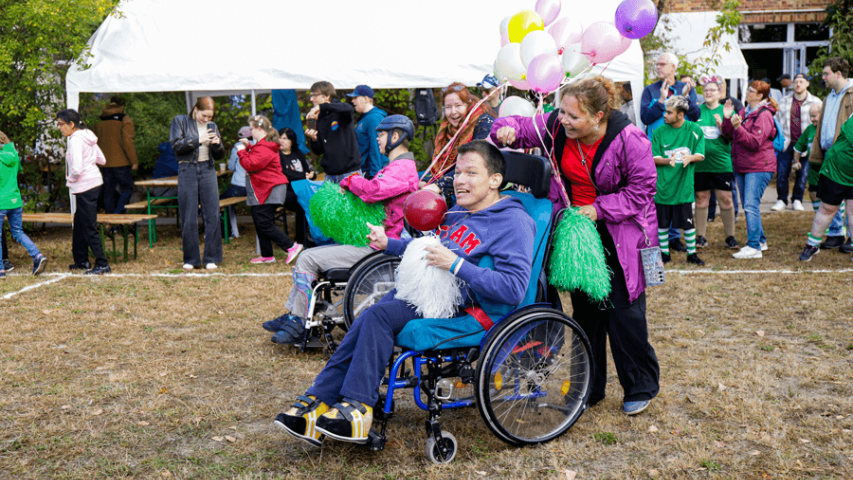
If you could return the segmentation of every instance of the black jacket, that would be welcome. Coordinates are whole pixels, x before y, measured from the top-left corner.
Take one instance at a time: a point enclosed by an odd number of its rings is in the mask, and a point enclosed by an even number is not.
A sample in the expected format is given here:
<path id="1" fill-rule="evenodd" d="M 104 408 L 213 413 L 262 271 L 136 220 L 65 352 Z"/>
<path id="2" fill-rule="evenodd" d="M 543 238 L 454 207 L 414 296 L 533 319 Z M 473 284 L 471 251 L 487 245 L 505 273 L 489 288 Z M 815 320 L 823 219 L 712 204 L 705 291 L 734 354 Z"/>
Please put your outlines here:
<path id="1" fill-rule="evenodd" d="M 339 175 L 360 170 L 362 161 L 356 135 L 353 106 L 332 98 L 330 103 L 322 104 L 317 122 L 317 128 L 318 134 L 316 142 L 309 139 L 309 146 L 315 154 L 322 155 L 321 166 L 326 174 Z"/>
<path id="2" fill-rule="evenodd" d="M 296 150 L 287 155 L 279 152 L 281 166 L 283 174 L 287 177 L 288 181 L 292 182 L 306 179 L 306 173 L 314 170 L 313 167 L 308 163 L 301 151 Z"/>
<path id="3" fill-rule="evenodd" d="M 196 120 L 191 118 L 187 115 L 179 115 L 174 118 L 171 124 L 170 131 L 170 143 L 176 155 L 177 163 L 197 163 L 199 152 L 199 134 Z M 210 144 L 210 157 L 214 160 L 219 160 L 225 157 L 225 150 L 221 142 L 218 145 Z M 216 133 L 221 137 L 217 126 Z"/>

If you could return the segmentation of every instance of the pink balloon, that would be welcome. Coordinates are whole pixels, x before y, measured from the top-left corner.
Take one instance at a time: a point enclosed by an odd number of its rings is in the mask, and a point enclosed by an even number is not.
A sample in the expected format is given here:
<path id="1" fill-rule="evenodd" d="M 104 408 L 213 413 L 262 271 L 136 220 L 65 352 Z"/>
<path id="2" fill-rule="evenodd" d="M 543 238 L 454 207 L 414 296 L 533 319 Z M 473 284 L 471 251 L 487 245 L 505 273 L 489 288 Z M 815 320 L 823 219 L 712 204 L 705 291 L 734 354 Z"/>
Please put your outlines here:
<path id="1" fill-rule="evenodd" d="M 545 26 L 551 24 L 559 15 L 561 8 L 561 0 L 537 0 L 534 10 L 539 14 L 543 21 Z"/>
<path id="2" fill-rule="evenodd" d="M 530 89 L 530 85 L 527 81 L 523 80 L 509 80 L 509 83 L 515 88 L 524 91 L 526 91 Z"/>
<path id="3" fill-rule="evenodd" d="M 614 23 L 601 21 L 591 25 L 584 31 L 581 43 L 582 53 L 588 57 L 592 62 L 597 64 L 609 62 L 617 56 L 626 51 L 630 46 L 631 40 L 622 36 Z"/>
<path id="4" fill-rule="evenodd" d="M 548 32 L 554 39 L 558 47 L 561 51 L 576 43 L 580 43 L 583 35 L 583 28 L 580 22 L 577 20 L 564 17 L 556 21 L 548 28 Z"/>
<path id="5" fill-rule="evenodd" d="M 558 56 L 549 54 L 542 54 L 533 59 L 528 65 L 527 76 L 527 80 L 533 90 L 539 93 L 549 93 L 555 91 L 560 85 L 564 76 L 562 65 Z"/>
<path id="6" fill-rule="evenodd" d="M 505 33 L 501 34 L 501 47 L 502 47 L 509 43 L 508 33 Z"/>

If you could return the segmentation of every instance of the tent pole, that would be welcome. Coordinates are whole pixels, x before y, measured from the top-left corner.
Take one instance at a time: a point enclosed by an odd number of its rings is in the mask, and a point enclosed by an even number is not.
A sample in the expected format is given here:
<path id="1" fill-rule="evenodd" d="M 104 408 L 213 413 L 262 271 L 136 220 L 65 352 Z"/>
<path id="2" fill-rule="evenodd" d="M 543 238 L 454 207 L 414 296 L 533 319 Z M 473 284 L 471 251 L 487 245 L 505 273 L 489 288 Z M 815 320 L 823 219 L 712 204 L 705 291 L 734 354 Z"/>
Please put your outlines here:
<path id="1" fill-rule="evenodd" d="M 191 95 L 189 91 L 185 91 L 185 96 L 187 112 L 189 113 L 190 112 L 192 108 L 192 104 Z"/>
<path id="2" fill-rule="evenodd" d="M 256 98 L 255 91 L 253 88 L 251 91 L 251 111 L 253 116 L 257 115 L 256 114 Z"/>

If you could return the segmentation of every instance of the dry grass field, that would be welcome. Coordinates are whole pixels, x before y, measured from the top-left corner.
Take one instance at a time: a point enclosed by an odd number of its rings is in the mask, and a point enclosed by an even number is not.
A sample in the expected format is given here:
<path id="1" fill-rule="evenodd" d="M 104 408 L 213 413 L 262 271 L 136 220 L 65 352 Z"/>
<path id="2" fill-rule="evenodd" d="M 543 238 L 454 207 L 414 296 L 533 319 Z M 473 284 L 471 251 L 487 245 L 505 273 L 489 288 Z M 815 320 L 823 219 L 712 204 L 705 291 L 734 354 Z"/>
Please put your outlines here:
<path id="1" fill-rule="evenodd" d="M 459 439 L 461 449 L 451 466 L 432 466 L 423 457 L 425 415 L 407 395 L 398 400 L 397 415 L 390 424 L 386 451 L 374 454 L 358 446 L 329 441 L 318 449 L 286 436 L 272 426 L 272 419 L 309 385 L 325 363 L 322 351 L 304 353 L 272 344 L 260 323 L 281 313 L 291 281 L 287 264 L 248 266 L 255 245 L 250 225 L 243 228 L 244 236 L 225 248 L 225 264 L 213 274 L 184 275 L 180 270 L 180 241 L 173 226 L 159 227 L 160 243 L 153 249 L 141 248 L 139 260 L 113 265 L 114 275 L 95 278 L 67 275 L 70 253 L 70 229 L 50 229 L 33 237 L 51 259 L 46 276 L 30 277 L 25 251 L 12 244 L 12 260 L 19 268 L 0 283 L 0 478 L 547 478 L 826 478 L 853 479 L 853 263 L 848 255 L 824 251 L 807 265 L 797 261 L 812 214 L 790 212 L 763 216 L 771 247 L 762 260 L 735 261 L 723 247 L 720 221 L 710 224 L 710 247 L 700 251 L 707 268 L 688 268 L 682 253 L 674 255 L 665 285 L 648 290 L 648 315 L 652 341 L 661 362 L 662 389 L 648 411 L 632 419 L 621 413 L 621 390 L 611 362 L 607 399 L 587 411 L 567 434 L 552 443 L 530 448 L 512 448 L 491 435 L 475 409 L 446 411 L 441 424 Z M 737 238 L 745 244 L 745 225 L 741 217 Z"/>

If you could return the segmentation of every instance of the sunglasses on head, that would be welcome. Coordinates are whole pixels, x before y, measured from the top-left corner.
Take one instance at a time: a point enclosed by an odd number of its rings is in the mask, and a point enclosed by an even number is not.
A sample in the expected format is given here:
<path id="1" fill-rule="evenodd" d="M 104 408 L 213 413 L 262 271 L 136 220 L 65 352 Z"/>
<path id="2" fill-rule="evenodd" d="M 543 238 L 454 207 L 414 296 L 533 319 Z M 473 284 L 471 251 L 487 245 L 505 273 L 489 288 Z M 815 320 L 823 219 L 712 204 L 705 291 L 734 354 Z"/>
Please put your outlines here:
<path id="1" fill-rule="evenodd" d="M 463 85 L 459 84 L 458 85 L 454 85 L 442 88 L 441 92 L 445 93 L 451 90 L 456 92 L 460 91 L 465 88 L 467 88 Z"/>

